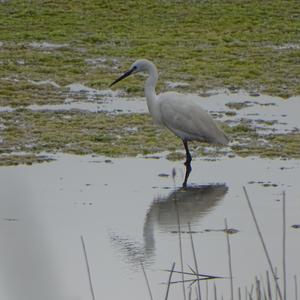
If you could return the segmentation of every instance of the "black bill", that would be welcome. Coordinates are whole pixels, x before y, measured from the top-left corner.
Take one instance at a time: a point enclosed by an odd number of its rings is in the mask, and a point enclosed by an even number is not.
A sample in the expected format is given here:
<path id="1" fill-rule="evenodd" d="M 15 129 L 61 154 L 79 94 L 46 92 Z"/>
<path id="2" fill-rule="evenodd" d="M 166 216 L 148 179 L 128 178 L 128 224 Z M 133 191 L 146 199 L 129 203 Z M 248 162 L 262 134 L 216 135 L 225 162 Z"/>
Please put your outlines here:
<path id="1" fill-rule="evenodd" d="M 118 82 L 132 74 L 132 73 L 134 70 L 134 68 L 133 68 L 129 70 L 122 75 L 118 78 L 112 83 L 111 82 L 110 87 L 117 83 Z"/>

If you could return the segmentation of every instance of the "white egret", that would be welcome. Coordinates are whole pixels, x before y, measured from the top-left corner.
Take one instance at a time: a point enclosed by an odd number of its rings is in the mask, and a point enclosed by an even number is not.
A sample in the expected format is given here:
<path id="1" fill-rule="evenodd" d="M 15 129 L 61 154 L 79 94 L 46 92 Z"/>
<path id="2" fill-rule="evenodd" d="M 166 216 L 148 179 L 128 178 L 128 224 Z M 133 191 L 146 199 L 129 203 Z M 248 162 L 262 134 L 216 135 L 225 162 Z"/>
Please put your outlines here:
<path id="1" fill-rule="evenodd" d="M 130 75 L 140 72 L 148 73 L 148 77 L 145 82 L 144 89 L 145 95 L 147 102 L 148 109 L 153 119 L 155 124 L 161 125 L 166 127 L 183 141 L 186 154 L 186 159 L 185 163 L 186 167 L 186 174 L 183 186 L 186 187 L 188 177 L 191 171 L 191 162 L 192 158 L 188 146 L 188 142 L 193 140 L 207 142 L 213 144 L 227 145 L 229 140 L 222 130 L 219 128 L 212 118 L 206 111 L 202 109 L 198 101 L 194 97 L 174 92 L 167 92 L 156 95 L 155 89 L 158 78 L 158 74 L 156 66 L 150 61 L 146 59 L 139 59 L 134 62 L 128 71 L 114 81 L 110 86 L 111 86 Z"/>

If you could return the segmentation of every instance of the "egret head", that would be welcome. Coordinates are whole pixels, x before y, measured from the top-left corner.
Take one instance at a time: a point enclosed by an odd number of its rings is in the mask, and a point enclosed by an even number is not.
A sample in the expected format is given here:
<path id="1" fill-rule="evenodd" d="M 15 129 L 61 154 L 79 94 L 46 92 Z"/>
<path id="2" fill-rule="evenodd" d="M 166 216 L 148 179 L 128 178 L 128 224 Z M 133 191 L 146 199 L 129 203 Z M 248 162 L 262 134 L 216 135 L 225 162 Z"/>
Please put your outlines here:
<path id="1" fill-rule="evenodd" d="M 127 71 L 113 82 L 110 86 L 110 87 L 116 83 L 133 74 L 140 72 L 149 72 L 149 68 L 153 67 L 154 66 L 153 63 L 146 59 L 138 59 L 132 64 L 128 71 Z"/>

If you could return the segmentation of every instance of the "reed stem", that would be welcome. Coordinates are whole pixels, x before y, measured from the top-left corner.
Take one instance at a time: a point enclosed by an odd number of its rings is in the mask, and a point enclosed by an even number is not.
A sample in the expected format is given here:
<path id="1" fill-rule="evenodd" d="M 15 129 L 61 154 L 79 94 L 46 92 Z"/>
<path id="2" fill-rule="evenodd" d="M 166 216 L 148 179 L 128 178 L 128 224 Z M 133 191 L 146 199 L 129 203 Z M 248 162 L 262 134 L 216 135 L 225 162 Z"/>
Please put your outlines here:
<path id="1" fill-rule="evenodd" d="M 92 300 L 95 300 L 95 296 L 93 287 L 92 280 L 88 258 L 85 244 L 83 236 L 81 234 L 81 241 L 84 255 L 87 271 L 88 274 L 89 284 Z"/>
<path id="2" fill-rule="evenodd" d="M 194 263 L 196 272 L 197 280 L 198 278 L 197 282 L 197 286 L 198 290 L 199 298 L 201 300 L 200 282 L 199 274 L 198 265 L 196 257 L 194 244 L 192 235 L 191 226 L 189 222 L 188 223 L 188 227 L 190 236 L 192 252 L 193 252 Z"/>
<path id="3" fill-rule="evenodd" d="M 267 249 L 259 226 L 253 209 L 247 191 L 245 187 L 243 186 L 244 193 L 249 207 L 250 211 L 256 227 L 258 234 L 264 250 L 269 266 L 272 273 L 273 277 L 276 287 L 277 292 L 280 299 L 281 300 L 283 300 L 282 296 L 278 282 L 273 266 Z"/>
<path id="4" fill-rule="evenodd" d="M 286 285 L 287 285 L 286 278 L 286 202 L 285 191 L 283 191 L 282 207 L 283 223 L 283 230 L 282 245 L 283 249 L 282 250 L 283 255 L 282 259 L 283 267 L 283 299 L 286 300 L 286 294 L 287 290 Z"/>
<path id="5" fill-rule="evenodd" d="M 169 275 L 167 290 L 166 292 L 165 299 L 166 300 L 168 299 L 169 290 L 172 277 L 175 266 L 175 262 L 173 262 L 173 263 L 170 274 Z"/>
<path id="6" fill-rule="evenodd" d="M 228 262 L 229 266 L 230 285 L 230 289 L 231 295 L 230 299 L 232 300 L 234 299 L 233 284 L 233 278 L 232 267 L 231 250 L 230 244 L 228 231 L 228 227 L 226 217 L 224 221 L 225 223 L 225 228 L 227 243 Z"/>
<path id="7" fill-rule="evenodd" d="M 149 294 L 150 299 L 153 300 L 153 298 L 149 282 L 146 272 L 144 268 L 144 266 L 142 262 L 140 262 L 141 266 L 144 276 L 147 286 Z"/>

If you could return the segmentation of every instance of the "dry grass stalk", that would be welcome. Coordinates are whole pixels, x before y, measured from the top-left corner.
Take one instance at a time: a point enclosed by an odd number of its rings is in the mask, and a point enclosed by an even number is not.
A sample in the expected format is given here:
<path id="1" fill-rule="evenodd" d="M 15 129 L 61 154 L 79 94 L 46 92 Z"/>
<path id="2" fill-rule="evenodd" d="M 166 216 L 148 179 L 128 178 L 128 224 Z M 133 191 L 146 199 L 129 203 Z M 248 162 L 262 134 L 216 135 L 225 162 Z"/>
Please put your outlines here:
<path id="1" fill-rule="evenodd" d="M 267 295 L 266 288 L 264 283 L 264 279 L 262 275 L 260 275 L 261 291 L 261 295 L 262 299 L 267 300 Z"/>
<path id="2" fill-rule="evenodd" d="M 87 270 L 89 282 L 90 289 L 92 300 L 95 300 L 95 296 L 93 287 L 91 275 L 90 268 L 89 264 L 88 259 L 86 248 L 83 236 L 81 234 L 81 240 L 84 256 Z"/>
<path id="3" fill-rule="evenodd" d="M 195 252 L 194 244 L 192 234 L 191 227 L 190 223 L 188 223 L 189 235 L 190 233 L 191 246 L 193 254 L 195 268 L 196 272 L 197 280 L 197 286 L 198 290 L 199 300 L 201 300 L 200 282 L 199 272 L 198 267 L 198 265 Z"/>
<path id="4" fill-rule="evenodd" d="M 217 289 L 215 283 L 214 284 L 214 300 L 217 300 Z"/>
<path id="5" fill-rule="evenodd" d="M 295 300 L 298 300 L 298 290 L 297 277 L 298 276 L 294 275 L 294 279 L 295 289 Z"/>
<path id="6" fill-rule="evenodd" d="M 271 285 L 270 282 L 269 273 L 270 272 L 266 271 L 267 284 L 268 298 L 270 300 L 272 299 Z"/>
<path id="7" fill-rule="evenodd" d="M 199 277 L 203 277 L 204 278 L 199 278 L 200 281 L 201 280 L 218 279 L 224 279 L 224 277 L 212 275 L 205 274 L 199 273 L 198 275 Z M 191 272 L 183 272 L 185 275 L 196 275 L 196 273 L 189 265 L 189 267 L 191 270 Z M 182 272 L 180 271 L 173 270 L 173 273 L 176 273 L 181 274 Z M 164 270 L 162 271 L 171 272 L 171 270 L 170 270 Z M 194 281 L 199 280 L 197 279 L 193 279 Z M 187 281 L 186 279 L 185 281 Z"/>
<path id="8" fill-rule="evenodd" d="M 168 298 L 169 290 L 172 276 L 175 266 L 175 262 L 173 262 L 170 274 L 169 275 L 168 283 L 167 288 L 166 294 L 165 296 L 165 300 L 169 299 Z"/>
<path id="9" fill-rule="evenodd" d="M 190 300 L 192 299 L 192 287 L 189 287 L 189 291 L 188 298 Z"/>
<path id="10" fill-rule="evenodd" d="M 149 282 L 148 278 L 146 273 L 142 262 L 140 262 L 141 266 L 144 276 L 147 286 L 149 294 L 150 299 L 153 300 L 153 298 Z"/>
<path id="11" fill-rule="evenodd" d="M 179 245 L 180 259 L 181 267 L 182 285 L 183 295 L 183 299 L 186 300 L 185 283 L 184 277 L 183 264 L 182 244 L 181 233 L 180 217 L 178 205 L 176 198 L 175 199 L 175 204 L 177 215 L 178 233 L 179 241 Z"/>
<path id="12" fill-rule="evenodd" d="M 228 256 L 229 270 L 230 282 L 230 286 L 231 298 L 229 299 L 233 300 L 234 299 L 233 286 L 233 281 L 232 266 L 231 251 L 229 237 L 228 231 L 228 227 L 226 217 L 224 221 L 225 223 L 225 230 L 227 242 L 227 250 Z"/>
<path id="13" fill-rule="evenodd" d="M 283 299 L 286 300 L 286 290 L 287 292 L 286 283 L 287 285 L 286 280 L 286 208 L 285 204 L 286 201 L 285 192 L 283 192 L 282 206 L 283 222 L 283 236 L 282 240 L 283 254 L 282 260 L 283 266 Z"/>
<path id="14" fill-rule="evenodd" d="M 209 292 L 208 281 L 204 282 L 206 283 L 206 300 L 210 299 L 209 298 Z"/>
<path id="15" fill-rule="evenodd" d="M 261 300 L 261 287 L 260 280 L 256 277 L 255 276 L 256 290 L 256 298 L 257 300 Z"/>
<path id="16" fill-rule="evenodd" d="M 277 293 L 280 299 L 281 300 L 283 300 L 282 296 L 278 282 L 273 266 L 267 249 L 265 243 L 260 229 L 258 223 L 253 209 L 248 195 L 247 191 L 245 187 L 243 187 L 244 192 L 249 208 L 253 219 L 259 236 L 265 253 L 269 266 L 271 270 L 276 287 Z"/>
<path id="17" fill-rule="evenodd" d="M 275 290 L 275 300 L 278 300 L 278 291 L 276 287 Z M 278 271 L 277 273 L 277 267 L 275 267 L 275 275 L 277 279 L 277 275 Z"/>

